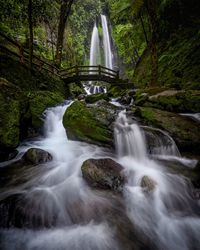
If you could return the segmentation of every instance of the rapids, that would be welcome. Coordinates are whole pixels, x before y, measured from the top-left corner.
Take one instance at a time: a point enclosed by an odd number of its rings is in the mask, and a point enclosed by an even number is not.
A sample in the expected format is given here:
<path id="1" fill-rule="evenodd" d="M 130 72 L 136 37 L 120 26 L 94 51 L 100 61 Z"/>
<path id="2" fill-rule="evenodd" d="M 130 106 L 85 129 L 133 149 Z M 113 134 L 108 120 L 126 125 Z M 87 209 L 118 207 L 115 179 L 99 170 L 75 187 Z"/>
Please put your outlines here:
<path id="1" fill-rule="evenodd" d="M 115 136 L 116 154 L 112 154 L 109 150 L 81 142 L 69 140 L 62 124 L 62 118 L 65 111 L 73 102 L 68 102 L 63 105 L 47 109 L 44 115 L 44 136 L 35 140 L 23 143 L 19 148 L 19 158 L 30 148 L 40 148 L 49 152 L 53 157 L 53 161 L 39 166 L 32 170 L 26 172 L 27 180 L 24 184 L 20 182 L 20 176 L 16 177 L 16 186 L 11 185 L 1 191 L 0 201 L 17 196 L 16 212 L 15 217 L 23 216 L 20 220 L 21 226 L 9 225 L 0 229 L 0 249 L 5 250 L 73 250 L 124 250 L 133 248 L 125 248 L 117 235 L 115 225 L 107 221 L 107 215 L 108 207 L 112 211 L 117 211 L 115 204 L 110 198 L 100 192 L 91 189 L 82 178 L 81 165 L 88 158 L 112 158 L 123 166 L 127 181 L 120 199 L 124 207 L 123 213 L 127 216 L 139 234 L 148 238 L 153 243 L 154 248 L 149 247 L 144 248 L 140 247 L 132 249 L 188 250 L 200 248 L 200 239 L 199 235 L 200 229 L 199 205 L 197 201 L 192 198 L 192 187 L 189 181 L 181 176 L 171 173 L 163 166 L 150 157 L 145 136 L 145 129 L 141 129 L 136 122 L 127 118 L 125 111 L 120 112 L 115 124 L 114 132 Z M 144 190 L 140 183 L 145 175 L 154 183 L 154 191 Z M 167 158 L 174 157 L 181 160 L 180 155 L 170 155 L 170 151 L 164 156 L 164 148 L 161 155 Z M 134 243 L 135 235 L 129 237 Z M 154 151 L 159 154 L 159 150 Z"/>

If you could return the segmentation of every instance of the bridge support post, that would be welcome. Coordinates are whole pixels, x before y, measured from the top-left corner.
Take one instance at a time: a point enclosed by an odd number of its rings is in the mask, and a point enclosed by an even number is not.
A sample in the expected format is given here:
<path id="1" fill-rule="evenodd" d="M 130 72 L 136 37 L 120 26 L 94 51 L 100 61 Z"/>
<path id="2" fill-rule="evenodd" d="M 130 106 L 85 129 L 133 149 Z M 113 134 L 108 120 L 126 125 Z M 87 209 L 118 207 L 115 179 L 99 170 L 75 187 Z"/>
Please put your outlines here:
<path id="1" fill-rule="evenodd" d="M 98 65 L 98 71 L 99 77 L 101 80 L 101 65 Z"/>

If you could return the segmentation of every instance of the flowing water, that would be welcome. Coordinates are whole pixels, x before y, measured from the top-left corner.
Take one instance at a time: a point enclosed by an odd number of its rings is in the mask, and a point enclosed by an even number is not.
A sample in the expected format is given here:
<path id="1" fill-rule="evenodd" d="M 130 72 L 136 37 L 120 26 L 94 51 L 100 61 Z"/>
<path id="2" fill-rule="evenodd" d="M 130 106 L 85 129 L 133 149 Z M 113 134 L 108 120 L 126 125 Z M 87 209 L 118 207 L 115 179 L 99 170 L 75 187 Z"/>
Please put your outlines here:
<path id="1" fill-rule="evenodd" d="M 163 166 L 150 159 L 145 139 L 145 129 L 141 130 L 137 123 L 127 118 L 125 111 L 120 112 L 115 124 L 116 156 L 111 154 L 108 150 L 84 143 L 69 140 L 62 124 L 62 116 L 71 103 L 48 109 L 45 113 L 44 129 L 45 133 L 43 138 L 22 145 L 19 149 L 21 154 L 31 147 L 44 149 L 53 155 L 53 162 L 38 166 L 25 173 L 26 180 L 23 184 L 20 180 L 21 176 L 15 176 L 15 183 L 3 189 L 0 195 L 0 201 L 17 196 L 14 215 L 16 222 L 11 221 L 15 226 L 9 225 L 0 229 L 0 249 L 5 250 L 83 250 L 153 249 L 168 250 L 196 250 L 200 248 L 200 241 L 199 234 L 200 230 L 199 205 L 192 197 L 192 187 L 187 180 L 166 170 Z M 115 203 L 109 198 L 96 191 L 90 189 L 83 179 L 81 172 L 81 165 L 87 158 L 104 158 L 112 157 L 123 166 L 127 181 L 120 199 L 124 207 L 123 213 L 127 216 L 142 239 L 146 237 L 153 243 L 154 248 L 127 248 L 119 243 L 120 239 L 116 235 L 117 228 L 106 221 L 108 208 L 115 208 Z M 145 176 L 151 184 L 151 190 L 148 190 L 148 186 L 140 185 Z M 136 242 L 135 235 L 126 235 L 131 241 Z M 169 152 L 166 157 L 170 157 Z"/>
<path id="2" fill-rule="evenodd" d="M 100 51 L 100 47 L 99 36 L 98 29 L 96 24 L 95 22 L 92 34 L 90 50 L 90 65 L 93 66 L 99 65 L 101 64 Z"/>
<path id="3" fill-rule="evenodd" d="M 105 15 L 101 15 L 101 19 L 103 32 L 103 45 L 104 49 L 105 63 L 105 67 L 110 68 L 108 69 L 113 69 L 113 56 L 111 48 L 111 40 L 108 26 L 108 22 L 106 17 Z"/>

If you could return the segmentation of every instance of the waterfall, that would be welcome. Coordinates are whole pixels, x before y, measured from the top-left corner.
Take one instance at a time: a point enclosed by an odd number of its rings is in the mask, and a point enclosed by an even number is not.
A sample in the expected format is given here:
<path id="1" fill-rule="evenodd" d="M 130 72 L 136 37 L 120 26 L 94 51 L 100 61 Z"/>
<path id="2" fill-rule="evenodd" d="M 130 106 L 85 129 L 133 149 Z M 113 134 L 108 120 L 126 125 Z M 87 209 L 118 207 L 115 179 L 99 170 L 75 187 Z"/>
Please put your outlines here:
<path id="1" fill-rule="evenodd" d="M 136 158 L 141 160 L 145 158 L 146 156 L 146 148 L 145 143 L 144 136 L 136 123 L 130 124 L 126 116 L 126 112 L 125 110 L 120 112 L 115 124 L 115 139 L 118 156 L 121 157 L 126 155 L 130 156 L 130 155 L 135 157 Z"/>
<path id="2" fill-rule="evenodd" d="M 113 56 L 111 48 L 111 40 L 109 32 L 108 24 L 107 19 L 105 15 L 101 15 L 101 19 L 103 31 L 103 43 L 104 49 L 105 63 L 105 67 L 110 68 L 108 69 L 113 69 Z"/>
<path id="3" fill-rule="evenodd" d="M 101 61 L 100 56 L 100 51 L 99 36 L 98 29 L 96 23 L 97 22 L 95 22 L 92 34 L 90 50 L 90 65 L 93 66 L 99 65 Z"/>
<path id="4" fill-rule="evenodd" d="M 147 145 L 144 134 L 137 123 L 127 118 L 125 111 L 120 112 L 115 124 L 115 135 L 117 152 L 117 158 L 112 154 L 112 158 L 123 166 L 123 173 L 126 177 L 126 182 L 122 194 L 115 200 L 115 195 L 109 196 L 109 192 L 93 190 L 84 181 L 81 174 L 82 163 L 89 158 L 95 159 L 108 157 L 109 153 L 104 149 L 81 142 L 68 140 L 62 121 L 63 115 L 72 102 L 68 102 L 63 105 L 47 109 L 44 114 L 44 137 L 38 138 L 19 147 L 19 151 L 23 153 L 30 148 L 40 148 L 49 152 L 53 157 L 53 161 L 26 170 L 27 166 L 23 169 L 13 176 L 12 182 L 1 190 L 0 197 L 0 209 L 2 213 L 2 200 L 6 202 L 4 214 L 0 221 L 0 248 L 4 250 L 26 249 L 31 250 L 81 250 L 112 250 L 132 249 L 131 245 L 123 245 L 125 235 L 130 241 L 130 232 L 134 235 L 132 242 L 137 249 L 182 250 L 199 249 L 200 243 L 199 233 L 200 231 L 199 204 L 192 196 L 192 188 L 189 182 L 181 176 L 166 170 L 163 165 L 151 159 L 147 154 Z M 11 216 L 3 227 L 3 222 L 11 212 Z M 109 219 L 113 214 L 119 217 Z M 122 227 L 118 234 L 115 229 Z M 13 198 L 15 203 L 8 204 Z M 118 200 L 123 204 L 118 207 Z M 128 229 L 132 221 L 131 231 Z M 114 228 L 110 225 L 115 221 Z M 121 224 L 125 216 L 125 223 Z M 120 222 L 119 214 L 122 218 Z"/>

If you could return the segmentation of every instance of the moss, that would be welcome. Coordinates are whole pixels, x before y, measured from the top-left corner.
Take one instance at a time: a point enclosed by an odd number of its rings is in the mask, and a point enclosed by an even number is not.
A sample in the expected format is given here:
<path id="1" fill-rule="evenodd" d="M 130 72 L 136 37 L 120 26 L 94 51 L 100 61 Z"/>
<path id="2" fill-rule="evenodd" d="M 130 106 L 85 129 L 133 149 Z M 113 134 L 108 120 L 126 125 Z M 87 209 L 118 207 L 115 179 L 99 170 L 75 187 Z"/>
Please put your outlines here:
<path id="1" fill-rule="evenodd" d="M 100 94 L 95 94 L 87 96 L 86 95 L 85 101 L 88 103 L 94 103 L 98 101 L 103 99 L 104 100 L 109 101 L 108 95 L 103 93 L 98 93 Z"/>
<path id="2" fill-rule="evenodd" d="M 43 112 L 44 112 L 46 108 L 55 106 L 63 102 L 64 101 L 64 97 L 59 94 L 59 93 L 47 91 L 33 91 L 35 92 L 28 93 L 29 97 L 29 110 L 27 115 L 30 115 L 31 117 L 32 122 L 32 126 L 37 129 L 41 127 L 43 123 L 41 119 L 41 116 Z"/>
<path id="3" fill-rule="evenodd" d="M 69 92 L 71 97 L 75 98 L 79 96 L 80 95 L 85 93 L 83 88 L 82 85 L 79 85 L 75 83 L 70 83 L 68 87 L 69 87 Z"/>
<path id="4" fill-rule="evenodd" d="M 199 89 L 200 77 L 199 73 L 200 69 L 200 52 L 199 43 L 200 33 L 195 30 L 191 28 L 187 29 L 186 28 L 173 33 L 168 39 L 160 40 L 157 45 L 158 51 L 158 85 L 163 85 L 167 87 L 179 89 Z M 150 82 L 151 76 L 151 69 L 150 50 L 147 48 L 144 52 L 139 63 L 137 65 L 134 74 L 133 80 L 136 87 L 143 87 L 147 86 Z"/>
<path id="5" fill-rule="evenodd" d="M 193 149 L 194 151 L 199 149 L 200 147 L 200 140 L 199 127 L 197 123 L 187 118 L 171 112 L 168 112 L 148 107 L 144 107 L 137 109 L 136 114 L 137 115 L 143 120 L 143 122 L 149 125 L 160 128 L 168 132 L 175 140 L 180 147 L 181 149 L 185 150 L 189 148 L 192 152 Z"/>
<path id="6" fill-rule="evenodd" d="M 5 79 L 1 78 L 0 81 L 1 92 L 0 95 L 0 147 L 7 148 L 13 148 L 17 146 L 19 142 L 19 136 L 20 116 L 20 103 L 17 97 L 21 95 L 19 89 Z"/>
<path id="7" fill-rule="evenodd" d="M 64 116 L 63 120 L 63 124 L 67 131 L 68 136 L 70 136 L 70 138 L 74 138 L 83 141 L 99 144 L 107 144 L 107 145 L 111 143 L 111 133 L 107 127 L 96 119 L 94 117 L 92 113 L 86 107 L 83 103 L 78 102 L 74 102 L 67 110 Z"/>
<path id="8" fill-rule="evenodd" d="M 115 98 L 118 97 L 125 95 L 126 95 L 127 90 L 123 88 L 122 88 L 119 86 L 111 86 L 108 90 L 108 95 Z"/>
<path id="9" fill-rule="evenodd" d="M 21 64 L 18 59 L 16 61 L 16 58 L 9 56 L 6 54 L 2 52 L 0 52 L 1 59 L 0 62 L 0 76 L 7 79 L 10 83 L 11 82 L 16 86 L 18 86 L 21 90 L 25 91 L 46 90 L 54 92 L 58 92 L 62 93 L 67 96 L 69 96 L 69 92 L 67 87 L 64 82 L 57 77 L 54 76 L 50 74 L 46 71 L 41 71 L 37 69 L 39 68 L 33 68 L 32 72 L 31 73 L 27 66 Z"/>
<path id="10" fill-rule="evenodd" d="M 150 103 L 148 105 L 153 107 L 169 111 L 176 112 L 200 112 L 200 91 L 193 91 L 192 90 L 185 92 L 186 91 L 181 91 L 171 95 L 162 95 L 153 97 L 147 101 Z"/>

